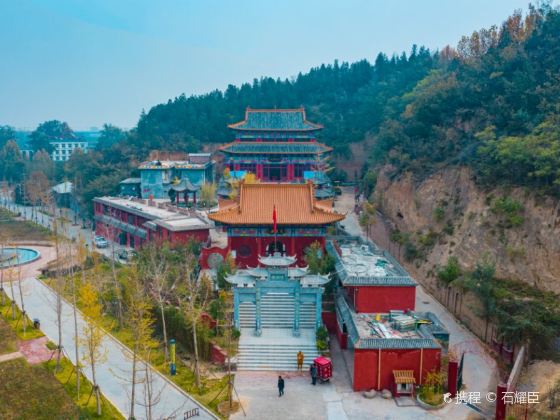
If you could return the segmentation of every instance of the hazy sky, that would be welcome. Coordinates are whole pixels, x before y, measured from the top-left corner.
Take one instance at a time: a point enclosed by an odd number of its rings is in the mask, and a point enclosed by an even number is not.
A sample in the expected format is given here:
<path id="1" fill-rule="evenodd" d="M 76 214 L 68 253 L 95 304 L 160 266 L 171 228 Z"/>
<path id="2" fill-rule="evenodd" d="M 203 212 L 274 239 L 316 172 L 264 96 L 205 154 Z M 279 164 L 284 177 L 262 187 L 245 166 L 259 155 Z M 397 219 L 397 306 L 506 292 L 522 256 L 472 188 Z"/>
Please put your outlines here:
<path id="1" fill-rule="evenodd" d="M 364 58 L 371 60 L 380 52 L 390 54 L 409 50 L 413 43 L 437 49 L 449 44 L 454 46 L 462 35 L 493 24 L 500 24 L 515 8 L 527 9 L 527 0 L 223 0 L 0 0 L 0 124 L 9 124 L 19 128 L 33 128 L 40 122 L 50 119 L 66 120 L 74 129 L 84 129 L 108 122 L 127 128 L 134 126 L 142 110 L 184 93 L 190 95 L 245 82 L 261 76 L 291 77 L 310 68 L 333 60 L 354 61 Z"/>

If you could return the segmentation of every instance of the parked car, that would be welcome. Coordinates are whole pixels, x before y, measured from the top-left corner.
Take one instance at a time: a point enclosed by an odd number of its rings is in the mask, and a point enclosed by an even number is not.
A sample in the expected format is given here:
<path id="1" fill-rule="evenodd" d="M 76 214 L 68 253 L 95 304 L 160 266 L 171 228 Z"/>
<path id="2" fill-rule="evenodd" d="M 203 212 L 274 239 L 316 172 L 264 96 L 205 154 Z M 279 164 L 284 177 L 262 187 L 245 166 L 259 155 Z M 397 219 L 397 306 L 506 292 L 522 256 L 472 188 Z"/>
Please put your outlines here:
<path id="1" fill-rule="evenodd" d="M 128 261 L 137 256 L 137 254 L 134 250 L 130 250 L 122 249 L 117 253 L 118 258 L 124 261 Z"/>
<path id="2" fill-rule="evenodd" d="M 109 245 L 107 240 L 102 236 L 95 236 L 94 241 L 96 247 L 99 248 L 107 248 L 108 246 Z"/>

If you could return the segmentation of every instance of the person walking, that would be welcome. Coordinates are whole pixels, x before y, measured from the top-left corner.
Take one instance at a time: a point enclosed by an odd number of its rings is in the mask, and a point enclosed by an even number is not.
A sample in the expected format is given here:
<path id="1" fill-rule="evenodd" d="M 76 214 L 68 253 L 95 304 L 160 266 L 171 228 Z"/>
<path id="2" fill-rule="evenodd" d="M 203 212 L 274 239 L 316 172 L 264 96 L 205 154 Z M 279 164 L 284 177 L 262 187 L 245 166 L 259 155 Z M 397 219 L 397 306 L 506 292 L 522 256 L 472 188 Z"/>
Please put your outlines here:
<path id="1" fill-rule="evenodd" d="M 312 381 L 312 385 L 316 385 L 317 375 L 317 369 L 315 365 L 316 364 L 311 364 L 310 367 L 310 374 Z"/>
<path id="2" fill-rule="evenodd" d="M 284 380 L 280 375 L 278 378 L 278 383 L 279 397 L 283 396 L 284 394 Z"/>
<path id="3" fill-rule="evenodd" d="M 300 350 L 297 354 L 297 367 L 298 371 L 303 371 L 304 355 L 304 353 Z"/>

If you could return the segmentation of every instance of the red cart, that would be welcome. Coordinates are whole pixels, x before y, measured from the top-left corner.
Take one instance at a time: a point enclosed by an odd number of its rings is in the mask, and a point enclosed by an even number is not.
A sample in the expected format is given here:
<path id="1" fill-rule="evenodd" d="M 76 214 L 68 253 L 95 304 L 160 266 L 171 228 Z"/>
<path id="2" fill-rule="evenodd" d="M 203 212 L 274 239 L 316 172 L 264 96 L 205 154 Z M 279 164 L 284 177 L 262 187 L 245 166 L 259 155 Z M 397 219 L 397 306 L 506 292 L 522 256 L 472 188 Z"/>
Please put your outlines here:
<path id="1" fill-rule="evenodd" d="M 317 357 L 313 360 L 317 370 L 317 376 L 319 380 L 323 383 L 329 381 L 332 376 L 332 361 L 329 359 L 322 356 Z"/>

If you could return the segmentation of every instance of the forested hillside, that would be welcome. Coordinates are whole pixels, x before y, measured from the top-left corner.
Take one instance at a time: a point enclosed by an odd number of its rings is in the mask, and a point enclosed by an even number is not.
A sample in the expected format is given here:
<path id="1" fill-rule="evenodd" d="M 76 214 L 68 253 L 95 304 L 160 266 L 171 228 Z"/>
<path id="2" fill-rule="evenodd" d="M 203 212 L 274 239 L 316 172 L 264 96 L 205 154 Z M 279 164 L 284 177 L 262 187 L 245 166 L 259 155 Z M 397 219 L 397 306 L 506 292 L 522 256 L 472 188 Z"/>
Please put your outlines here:
<path id="1" fill-rule="evenodd" d="M 226 124 L 242 119 L 245 107 L 288 107 L 305 106 L 310 120 L 325 124 L 322 140 L 335 147 L 338 158 L 351 158 L 348 143 L 363 141 L 366 135 L 373 139 L 374 146 L 370 159 L 372 164 L 392 163 L 399 170 L 411 169 L 419 179 L 448 164 L 465 164 L 476 168 L 483 182 L 502 182 L 540 187 L 547 193 L 560 194 L 560 126 L 560 12 L 546 4 L 530 8 L 527 14 L 515 13 L 500 26 L 483 29 L 461 39 L 456 48 L 447 47 L 438 53 L 414 46 L 410 53 L 389 58 L 380 53 L 373 64 L 365 60 L 351 64 L 322 65 L 291 80 L 260 79 L 240 87 L 229 86 L 225 92 L 215 91 L 205 95 L 188 97 L 183 95 L 165 104 L 155 106 L 141 118 L 133 137 L 138 152 L 144 153 L 153 148 L 194 148 L 199 143 L 231 141 Z"/>

